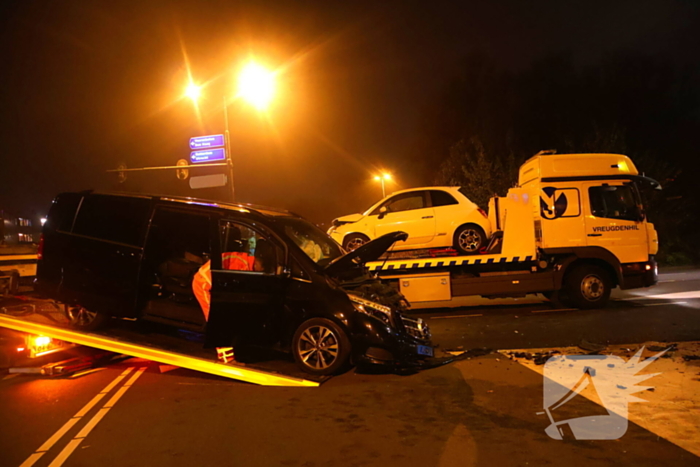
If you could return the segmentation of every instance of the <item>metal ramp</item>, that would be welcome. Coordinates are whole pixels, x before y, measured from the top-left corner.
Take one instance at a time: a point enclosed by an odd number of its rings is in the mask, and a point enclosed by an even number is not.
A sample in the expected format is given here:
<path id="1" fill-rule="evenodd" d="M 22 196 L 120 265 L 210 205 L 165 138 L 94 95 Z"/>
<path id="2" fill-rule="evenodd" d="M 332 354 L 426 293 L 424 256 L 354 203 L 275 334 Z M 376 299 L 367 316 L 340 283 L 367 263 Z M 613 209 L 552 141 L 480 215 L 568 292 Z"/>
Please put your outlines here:
<path id="1" fill-rule="evenodd" d="M 320 382 L 303 379 L 272 372 L 268 372 L 245 366 L 236 366 L 219 363 L 212 360 L 156 348 L 98 334 L 81 332 L 62 327 L 54 318 L 43 316 L 38 313 L 28 313 L 23 316 L 11 316 L 7 314 L 0 313 L 0 326 L 11 329 L 32 334 L 41 335 L 73 343 L 175 366 L 214 375 L 260 385 L 269 386 L 304 387 L 319 387 Z"/>

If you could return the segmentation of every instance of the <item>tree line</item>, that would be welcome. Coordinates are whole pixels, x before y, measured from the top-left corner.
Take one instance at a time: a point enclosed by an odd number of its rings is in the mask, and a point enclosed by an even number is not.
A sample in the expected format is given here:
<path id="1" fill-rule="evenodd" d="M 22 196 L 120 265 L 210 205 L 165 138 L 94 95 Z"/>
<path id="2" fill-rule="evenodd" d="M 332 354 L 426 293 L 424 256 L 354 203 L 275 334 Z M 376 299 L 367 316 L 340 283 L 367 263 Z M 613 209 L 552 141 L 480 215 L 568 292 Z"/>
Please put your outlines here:
<path id="1" fill-rule="evenodd" d="M 696 65 L 679 65 L 660 58 L 631 53 L 619 53 L 608 56 L 593 64 L 577 65 L 571 53 L 560 53 L 541 60 L 526 70 L 515 72 L 499 68 L 485 55 L 472 54 L 463 61 L 460 73 L 446 87 L 441 100 L 425 112 L 423 131 L 425 138 L 420 148 L 424 163 L 432 167 L 433 183 L 441 185 L 458 185 L 466 187 L 473 201 L 484 207 L 493 194 L 504 195 L 517 178 L 517 170 L 521 163 L 541 150 L 555 150 L 559 153 L 590 152 L 621 153 L 631 157 L 642 173 L 661 182 L 664 191 L 647 191 L 648 217 L 655 225 L 660 237 L 659 259 L 667 264 L 683 264 L 700 260 L 697 232 L 700 226 L 698 183 L 694 178 L 697 173 L 695 141 L 700 133 L 700 74 Z"/>

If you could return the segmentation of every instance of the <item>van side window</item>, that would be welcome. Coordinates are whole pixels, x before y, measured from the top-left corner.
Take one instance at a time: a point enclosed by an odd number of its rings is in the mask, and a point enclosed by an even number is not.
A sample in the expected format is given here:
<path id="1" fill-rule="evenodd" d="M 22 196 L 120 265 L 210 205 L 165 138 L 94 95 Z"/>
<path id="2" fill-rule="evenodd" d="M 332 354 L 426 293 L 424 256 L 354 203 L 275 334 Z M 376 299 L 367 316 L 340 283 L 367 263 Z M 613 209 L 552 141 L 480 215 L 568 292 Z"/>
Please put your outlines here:
<path id="1" fill-rule="evenodd" d="M 103 195 L 88 195 L 82 200 L 75 223 L 73 233 L 104 240 L 141 247 L 150 212 L 150 199 Z"/>
<path id="2" fill-rule="evenodd" d="M 641 213 L 638 205 L 636 193 L 631 185 L 615 186 L 604 185 L 604 186 L 589 187 L 589 196 L 591 212 L 593 216 L 601 218 L 608 218 L 635 221 L 639 221 L 641 217 Z"/>
<path id="3" fill-rule="evenodd" d="M 169 290 L 180 290 L 182 295 L 192 296 L 192 280 L 195 273 L 210 258 L 210 221 L 208 216 L 183 211 L 160 208 L 156 210 L 152 222 L 146 247 L 147 262 L 155 273 L 159 283 Z"/>
<path id="4" fill-rule="evenodd" d="M 282 263 L 283 252 L 269 237 L 249 225 L 232 221 L 223 221 L 221 225 L 221 269 L 226 270 L 234 270 L 258 272 L 269 274 L 275 274 Z"/>

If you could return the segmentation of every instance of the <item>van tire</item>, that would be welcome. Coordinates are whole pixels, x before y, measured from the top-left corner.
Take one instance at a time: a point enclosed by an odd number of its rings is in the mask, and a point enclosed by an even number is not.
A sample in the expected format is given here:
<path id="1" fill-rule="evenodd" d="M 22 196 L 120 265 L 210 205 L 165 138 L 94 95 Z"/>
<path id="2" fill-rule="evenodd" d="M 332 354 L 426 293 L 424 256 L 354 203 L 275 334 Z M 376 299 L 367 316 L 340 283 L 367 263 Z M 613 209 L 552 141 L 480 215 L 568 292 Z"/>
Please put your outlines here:
<path id="1" fill-rule="evenodd" d="M 604 269 L 594 265 L 587 264 L 578 266 L 566 276 L 565 283 L 566 300 L 578 309 L 590 309 L 603 308 L 607 303 L 610 296 L 612 285 L 612 281 L 608 272 Z"/>
<path id="2" fill-rule="evenodd" d="M 68 321 L 68 326 L 72 329 L 88 332 L 96 330 L 104 326 L 109 321 L 110 316 L 100 312 L 92 312 L 79 305 L 72 305 L 64 304 L 64 313 Z"/>
<path id="3" fill-rule="evenodd" d="M 453 237 L 453 246 L 460 254 L 465 255 L 477 254 L 486 244 L 486 236 L 484 230 L 476 224 L 465 224 L 457 229 Z"/>
<path id="4" fill-rule="evenodd" d="M 369 242 L 369 239 L 365 234 L 351 234 L 344 237 L 343 242 L 343 248 L 348 252 L 352 251 Z"/>
<path id="5" fill-rule="evenodd" d="M 331 375 L 340 371 L 347 365 L 351 351 L 351 345 L 346 333 L 341 327 L 332 321 L 324 318 L 312 318 L 302 323 L 296 331 L 292 340 L 292 354 L 297 365 L 302 371 L 315 375 Z"/>

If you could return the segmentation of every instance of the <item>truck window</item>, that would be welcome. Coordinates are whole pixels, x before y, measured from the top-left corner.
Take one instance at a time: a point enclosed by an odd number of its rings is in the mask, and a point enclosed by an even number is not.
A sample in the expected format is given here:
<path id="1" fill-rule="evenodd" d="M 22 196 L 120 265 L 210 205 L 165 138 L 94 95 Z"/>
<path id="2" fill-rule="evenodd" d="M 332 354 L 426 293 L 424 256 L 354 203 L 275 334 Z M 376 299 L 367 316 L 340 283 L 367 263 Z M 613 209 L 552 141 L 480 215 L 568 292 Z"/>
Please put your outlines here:
<path id="1" fill-rule="evenodd" d="M 150 200 L 143 198 L 135 198 L 123 196 L 97 195 L 89 195 L 82 200 L 72 233 L 104 240 L 141 247 L 150 212 Z"/>
<path id="2" fill-rule="evenodd" d="M 638 197 L 632 185 L 628 185 L 616 186 L 605 185 L 588 188 L 591 211 L 592 215 L 596 217 L 636 221 L 641 220 L 641 213 L 638 201 Z"/>
<path id="3" fill-rule="evenodd" d="M 454 205 L 458 204 L 454 197 L 448 193 L 444 191 L 436 190 L 429 191 L 431 198 L 433 208 L 434 207 L 445 206 L 450 205 Z"/>

